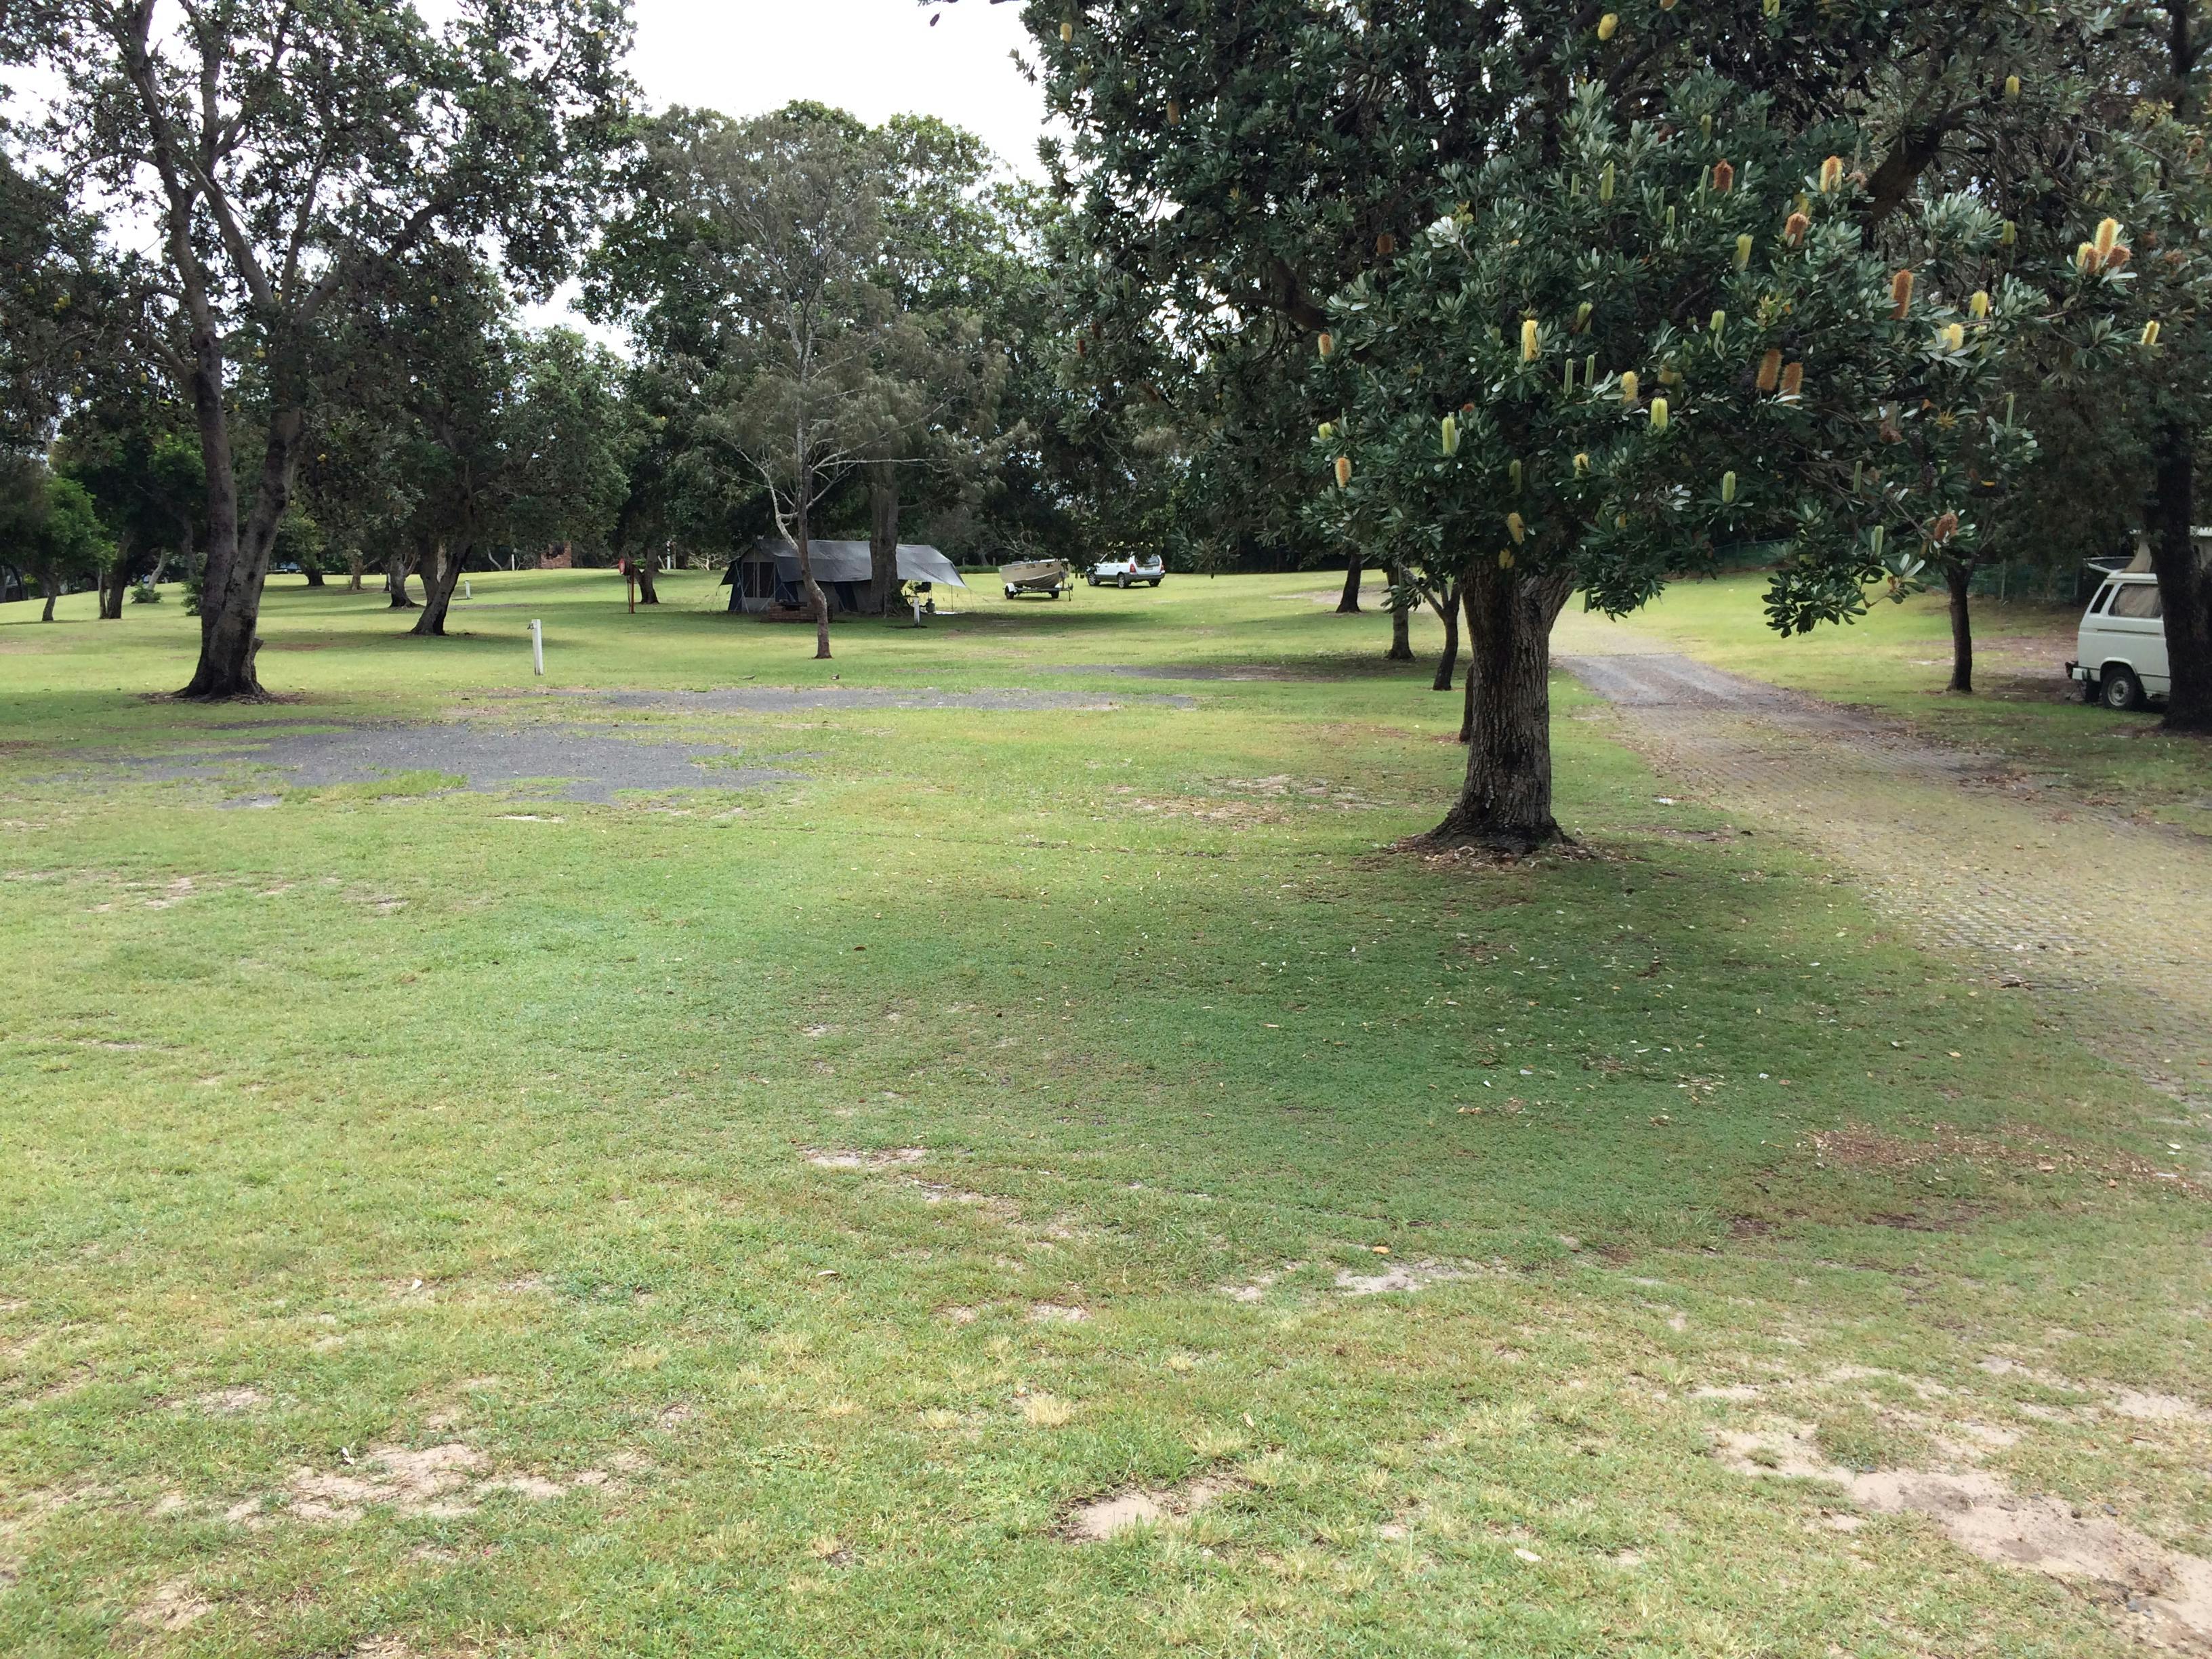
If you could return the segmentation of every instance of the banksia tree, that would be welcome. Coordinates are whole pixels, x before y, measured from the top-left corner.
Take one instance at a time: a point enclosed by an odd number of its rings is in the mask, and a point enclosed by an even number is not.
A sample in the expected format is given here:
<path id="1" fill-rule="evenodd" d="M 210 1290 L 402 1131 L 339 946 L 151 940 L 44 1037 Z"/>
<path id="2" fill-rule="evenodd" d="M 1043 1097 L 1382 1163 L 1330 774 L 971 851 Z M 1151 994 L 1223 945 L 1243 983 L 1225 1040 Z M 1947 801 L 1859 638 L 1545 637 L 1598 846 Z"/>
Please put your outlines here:
<path id="1" fill-rule="evenodd" d="M 1843 135 L 1825 130 L 1792 137 L 1769 125 L 1765 101 L 1708 76 L 1679 86 L 1662 117 L 1622 127 L 1603 84 L 1578 87 L 1556 163 L 1508 157 L 1443 181 L 1448 210 L 1405 247 L 1387 283 L 1357 278 L 1331 309 L 1341 344 L 1321 380 L 1363 435 L 1358 485 L 1316 498 L 1314 513 L 1341 534 L 1372 537 L 1370 556 L 1412 555 L 1462 574 L 1477 676 L 1496 674 L 1492 695 L 1512 706 L 1510 663 L 1538 659 L 1552 618 L 1573 592 L 1608 612 L 1634 609 L 1678 573 L 1712 568 L 1738 547 L 1785 545 L 1767 600 L 1772 624 L 1793 631 L 1856 616 L 1893 584 L 1877 547 L 1924 545 L 1939 523 L 1954 545 L 1977 535 L 1969 477 L 2000 480 L 2027 441 L 1991 393 L 2006 333 L 2003 303 L 1966 330 L 1966 283 L 1955 306 L 1932 290 L 1900 321 L 1893 266 L 1866 248 L 1850 175 L 1811 190 Z M 1994 240 L 1997 221 L 1963 204 L 1917 204 L 1954 246 Z M 1913 467 L 1881 442 L 1882 410 L 1894 404 L 1912 437 Z M 1710 188 L 1721 143 L 1731 149 L 1732 188 Z M 1587 183 L 1610 170 L 1636 184 L 1607 198 Z M 1501 840 L 1524 838 L 1532 826 L 1492 824 Z M 1438 420 L 1450 418 L 1457 447 L 1437 443 Z M 1470 820 L 1454 833 L 1490 833 Z"/>

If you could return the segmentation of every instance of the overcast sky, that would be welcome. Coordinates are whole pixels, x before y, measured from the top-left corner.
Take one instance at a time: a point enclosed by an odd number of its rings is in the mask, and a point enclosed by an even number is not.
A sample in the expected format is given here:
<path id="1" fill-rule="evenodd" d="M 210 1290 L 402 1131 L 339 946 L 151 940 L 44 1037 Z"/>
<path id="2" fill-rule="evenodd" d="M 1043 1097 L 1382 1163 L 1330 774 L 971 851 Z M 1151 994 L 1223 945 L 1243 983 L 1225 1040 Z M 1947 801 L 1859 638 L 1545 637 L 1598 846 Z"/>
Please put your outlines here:
<path id="1" fill-rule="evenodd" d="M 934 114 L 979 134 L 1014 169 L 1036 175 L 1036 143 L 1042 128 L 1042 100 L 1009 59 L 1028 40 L 1018 21 L 1019 4 L 970 0 L 927 9 L 912 0 L 634 0 L 638 40 L 631 67 L 655 108 L 675 103 L 713 108 L 737 116 L 762 112 L 801 97 L 844 107 L 872 125 L 901 111 Z"/>

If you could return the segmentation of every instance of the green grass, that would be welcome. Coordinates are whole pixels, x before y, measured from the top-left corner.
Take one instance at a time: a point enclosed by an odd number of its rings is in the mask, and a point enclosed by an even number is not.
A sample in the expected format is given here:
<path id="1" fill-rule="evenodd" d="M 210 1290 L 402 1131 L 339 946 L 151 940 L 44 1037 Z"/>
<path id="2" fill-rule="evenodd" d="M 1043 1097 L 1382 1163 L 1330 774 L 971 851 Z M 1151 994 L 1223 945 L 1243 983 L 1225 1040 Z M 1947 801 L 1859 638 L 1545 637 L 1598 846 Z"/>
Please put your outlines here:
<path id="1" fill-rule="evenodd" d="M 2120 1655 L 2124 1619 L 2051 1581 L 1975 1562 L 1914 1517 L 1823 1528 L 1834 1487 L 1738 1473 L 1706 1454 L 1716 1431 L 1801 1423 L 1838 1460 L 1911 1457 L 1980 1422 L 2021 1432 L 1984 1467 L 2202 1553 L 2212 1515 L 2196 1420 L 2120 1421 L 2096 1407 L 2117 1386 L 2188 1395 L 2206 1375 L 2204 1202 L 2166 1172 L 2206 1162 L 2172 1104 L 2038 1028 L 2025 1004 L 1891 935 L 1840 872 L 1679 805 L 1558 686 L 1561 810 L 1594 855 L 1504 867 L 1438 865 L 1389 848 L 1438 817 L 1457 770 L 1456 701 L 1380 662 L 1384 620 L 1333 617 L 1328 577 L 1196 580 L 1049 605 L 981 592 L 926 631 L 844 624 L 824 665 L 805 631 L 726 617 L 705 577 L 665 578 L 659 611 L 627 616 L 611 574 L 479 576 L 466 638 L 410 641 L 372 595 L 274 592 L 263 674 L 290 702 L 208 709 L 144 700 L 187 674 L 192 623 L 173 605 L 0 618 L 0 1645 L 7 1654 L 465 1655 Z M 453 792 L 436 774 L 225 810 L 223 788 L 118 777 L 107 757 L 236 745 L 238 722 L 405 718 L 617 719 L 548 688 L 812 684 L 1085 690 L 1115 709 L 621 715 L 787 760 L 800 783 L 599 805 Z M 1205 1476 L 1227 1486 L 1189 1517 L 1088 1545 L 1060 1534 L 1080 1501 Z M 1100 670 L 1140 664 L 1288 665 L 1305 678 L 1145 680 Z M 1335 1277 L 1449 1268 L 1418 1291 L 1351 1297 Z M 409 1490 L 377 1472 L 371 1449 L 442 1449 Z M 529 617 L 546 619 L 548 680 L 530 676 Z"/>
<path id="2" fill-rule="evenodd" d="M 1952 650 L 1946 599 L 1939 592 L 1874 605 L 1867 617 L 1851 626 L 1786 639 L 1765 627 L 1759 601 L 1766 577 L 1756 573 L 1677 585 L 1625 624 L 1633 634 L 1735 672 L 1898 718 L 1935 738 L 1991 754 L 1998 770 L 2053 780 L 2101 805 L 2212 836 L 2212 744 L 2161 730 L 2157 711 L 2124 714 L 2082 702 L 2063 665 L 2075 656 L 2081 607 L 1975 598 L 1976 692 L 1969 696 L 1948 692 Z M 1589 623 L 1571 616 L 1563 624 L 1562 647 Z"/>

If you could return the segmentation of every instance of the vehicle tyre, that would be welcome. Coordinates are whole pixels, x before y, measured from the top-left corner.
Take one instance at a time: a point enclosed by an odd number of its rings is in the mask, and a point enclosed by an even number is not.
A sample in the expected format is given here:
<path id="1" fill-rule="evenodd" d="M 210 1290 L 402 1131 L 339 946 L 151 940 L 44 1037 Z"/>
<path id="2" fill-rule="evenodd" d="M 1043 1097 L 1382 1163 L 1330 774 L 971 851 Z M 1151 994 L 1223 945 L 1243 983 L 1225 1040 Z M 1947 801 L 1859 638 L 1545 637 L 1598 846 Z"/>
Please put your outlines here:
<path id="1" fill-rule="evenodd" d="M 1016 588 L 1012 585 L 1006 585 L 1004 591 L 1006 598 L 1010 599 L 1016 596 Z"/>
<path id="2" fill-rule="evenodd" d="M 1129 585 L 1129 579 L 1124 575 L 1117 579 L 1117 587 L 1126 592 Z"/>
<path id="3" fill-rule="evenodd" d="M 2099 681 L 2101 700 L 2107 708 L 2116 710 L 2136 710 L 2144 706 L 2145 697 L 2140 680 L 2132 670 L 2123 665 L 2115 664 L 2107 666 Z"/>
<path id="4" fill-rule="evenodd" d="M 1158 587 L 1161 585 L 1160 579 L 1155 578 L 1150 581 L 1149 586 L 1154 588 Z"/>

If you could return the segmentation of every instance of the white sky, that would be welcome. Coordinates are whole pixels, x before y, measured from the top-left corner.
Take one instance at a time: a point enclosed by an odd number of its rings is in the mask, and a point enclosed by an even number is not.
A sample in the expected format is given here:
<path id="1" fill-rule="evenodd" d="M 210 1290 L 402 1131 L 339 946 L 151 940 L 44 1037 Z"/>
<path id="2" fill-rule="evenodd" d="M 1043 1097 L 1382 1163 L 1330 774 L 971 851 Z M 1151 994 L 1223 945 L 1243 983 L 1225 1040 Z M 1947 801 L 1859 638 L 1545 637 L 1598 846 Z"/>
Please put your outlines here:
<path id="1" fill-rule="evenodd" d="M 743 116 L 763 112 L 800 97 L 842 106 L 873 125 L 902 111 L 936 115 L 981 135 L 1010 167 L 1034 177 L 1039 173 L 1035 145 L 1043 129 L 1043 100 L 1010 62 L 1010 54 L 1029 44 L 1015 4 L 970 0 L 927 9 L 912 0 L 633 0 L 637 40 L 630 66 L 653 107 L 678 103 Z"/>

